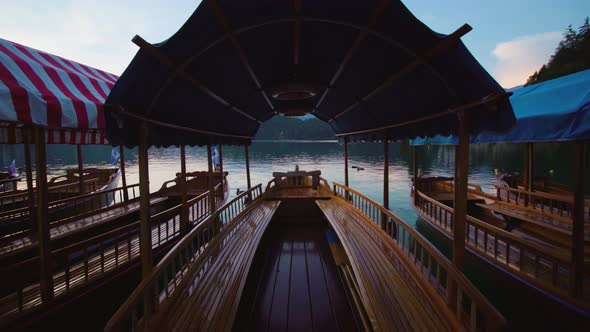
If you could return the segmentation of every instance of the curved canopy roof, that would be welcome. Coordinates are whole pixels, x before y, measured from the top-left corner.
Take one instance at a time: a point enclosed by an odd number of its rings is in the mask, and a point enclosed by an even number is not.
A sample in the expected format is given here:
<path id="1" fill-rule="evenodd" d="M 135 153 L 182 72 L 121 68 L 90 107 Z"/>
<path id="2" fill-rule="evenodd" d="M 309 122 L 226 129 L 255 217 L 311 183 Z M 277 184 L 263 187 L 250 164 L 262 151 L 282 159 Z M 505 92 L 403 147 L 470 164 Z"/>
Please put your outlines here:
<path id="1" fill-rule="evenodd" d="M 471 138 L 472 143 L 515 142 L 546 142 L 580 140 L 590 139 L 590 70 L 583 71 L 548 81 L 514 90 L 510 100 L 517 118 L 517 123 L 514 129 L 503 135 L 484 133 Z M 411 144 L 415 145 L 434 144 L 456 144 L 456 138 L 452 136 L 439 136 L 429 138 L 419 138 L 412 140 Z"/>
<path id="2" fill-rule="evenodd" d="M 458 126 L 455 111 L 469 108 L 471 132 L 509 130 L 515 121 L 504 91 L 473 57 L 459 39 L 472 28 L 466 25 L 447 36 L 436 33 L 416 19 L 399 0 L 344 1 L 340 0 L 245 1 L 229 0 L 204 0 L 180 30 L 169 39 L 159 44 L 151 45 L 139 37 L 133 39 L 140 49 L 109 95 L 107 115 L 108 136 L 114 144 L 137 145 L 139 118 L 151 122 L 149 143 L 155 145 L 190 144 L 204 144 L 212 140 L 225 143 L 248 143 L 262 123 L 278 113 L 311 113 L 320 119 L 329 122 L 337 135 L 352 135 L 353 139 L 374 140 L 457 133 Z M 281 92 L 298 100 L 283 100 Z"/>
<path id="3" fill-rule="evenodd" d="M 22 143 L 21 126 L 35 125 L 47 128 L 47 143 L 104 144 L 104 103 L 117 77 L 112 74 L 6 40 L 0 38 L 0 143 Z"/>

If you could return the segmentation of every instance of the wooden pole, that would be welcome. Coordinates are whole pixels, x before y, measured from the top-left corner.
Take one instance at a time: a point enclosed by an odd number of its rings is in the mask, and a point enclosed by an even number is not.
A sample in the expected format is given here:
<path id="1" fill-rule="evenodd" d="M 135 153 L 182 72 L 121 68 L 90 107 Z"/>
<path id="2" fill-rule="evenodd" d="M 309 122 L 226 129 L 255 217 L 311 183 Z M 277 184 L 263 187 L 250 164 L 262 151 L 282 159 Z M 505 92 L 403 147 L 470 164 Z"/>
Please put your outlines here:
<path id="1" fill-rule="evenodd" d="M 27 191 L 29 211 L 29 219 L 31 223 L 32 232 L 35 233 L 37 232 L 36 213 L 35 194 L 33 184 L 32 168 L 31 151 L 31 137 L 34 133 L 28 128 L 24 128 L 23 131 L 24 144 L 26 176 L 27 186 Z"/>
<path id="2" fill-rule="evenodd" d="M 459 113 L 459 144 L 455 150 L 455 158 L 456 162 L 455 167 L 454 196 L 453 252 L 453 263 L 461 272 L 463 269 L 463 265 L 465 253 L 465 228 L 467 212 L 467 197 L 468 175 L 469 145 L 469 133 L 468 122 L 465 116 L 465 112 Z"/>
<path id="3" fill-rule="evenodd" d="M 125 166 L 125 162 L 124 149 L 123 145 L 119 145 L 120 161 L 120 165 L 122 184 L 124 189 L 123 192 L 125 202 L 129 202 L 129 197 L 127 189 L 126 175 Z"/>
<path id="4" fill-rule="evenodd" d="M 345 186 L 348 187 L 349 187 L 349 183 L 348 162 L 348 137 L 344 137 L 344 178 Z"/>
<path id="5" fill-rule="evenodd" d="M 40 276 L 41 301 L 46 304 L 52 301 L 54 296 L 53 285 L 53 279 L 50 242 L 48 215 L 48 192 L 46 162 L 46 155 L 45 132 L 43 128 L 34 128 L 35 143 L 36 171 L 37 203 L 37 210 L 36 214 L 37 220 Z"/>
<path id="6" fill-rule="evenodd" d="M 80 195 L 84 194 L 84 189 L 83 170 L 83 165 L 82 148 L 81 144 L 77 144 L 77 159 L 78 163 L 79 183 L 79 193 Z"/>
<path id="7" fill-rule="evenodd" d="M 534 150 L 533 149 L 533 143 L 526 143 L 525 152 L 525 180 L 523 184 L 526 188 L 529 191 L 533 191 L 534 176 L 533 165 L 534 160 L 533 159 Z"/>
<path id="8" fill-rule="evenodd" d="M 182 191 L 181 196 L 181 205 L 182 203 L 181 212 L 181 216 L 180 229 L 182 234 L 186 234 L 189 229 L 189 220 L 188 209 L 187 200 L 188 202 L 187 194 L 186 171 L 185 145 L 180 145 L 181 167 L 180 182 L 180 186 Z"/>
<path id="9" fill-rule="evenodd" d="M 384 168 L 383 191 L 383 206 L 389 211 L 389 144 L 388 140 L 384 140 Z M 381 220 L 381 227 L 383 230 L 387 230 L 387 215 L 382 213 Z"/>
<path id="10" fill-rule="evenodd" d="M 571 252 L 573 270 L 572 271 L 573 275 L 570 292 L 572 297 L 581 298 L 583 295 L 584 273 L 584 224 L 585 212 L 584 199 L 585 163 L 586 159 L 585 152 L 585 141 L 575 141 L 575 151 L 576 155 L 575 162 L 575 173 L 574 200 L 573 222 L 572 233 L 572 254 Z"/>
<path id="11" fill-rule="evenodd" d="M 143 279 L 148 277 L 153 268 L 152 247 L 152 243 L 150 219 L 150 191 L 149 187 L 148 140 L 148 129 L 146 124 L 141 124 L 138 151 L 139 175 L 140 207 L 140 249 L 142 272 Z"/>
<path id="12" fill-rule="evenodd" d="M 413 177 L 413 183 L 414 187 L 413 196 L 414 201 L 415 201 L 417 194 L 418 189 L 417 180 L 418 182 L 417 171 L 418 167 L 417 166 L 417 155 L 416 146 L 412 146 L 412 157 Z"/>
<path id="13" fill-rule="evenodd" d="M 247 184 L 249 190 L 251 187 L 250 169 L 249 162 L 249 149 L 247 143 L 245 146 L 245 152 L 246 166 Z"/>
<path id="14" fill-rule="evenodd" d="M 212 215 L 214 213 L 216 209 L 216 205 L 214 191 L 213 175 L 212 154 L 212 145 L 209 143 L 207 146 L 208 168 L 208 177 L 209 191 L 210 209 Z"/>
<path id="15" fill-rule="evenodd" d="M 220 172 L 221 176 L 222 192 L 224 192 L 225 184 L 225 178 L 223 168 L 223 157 L 222 146 L 223 145 L 219 144 L 219 150 L 218 148 L 219 158 Z"/>

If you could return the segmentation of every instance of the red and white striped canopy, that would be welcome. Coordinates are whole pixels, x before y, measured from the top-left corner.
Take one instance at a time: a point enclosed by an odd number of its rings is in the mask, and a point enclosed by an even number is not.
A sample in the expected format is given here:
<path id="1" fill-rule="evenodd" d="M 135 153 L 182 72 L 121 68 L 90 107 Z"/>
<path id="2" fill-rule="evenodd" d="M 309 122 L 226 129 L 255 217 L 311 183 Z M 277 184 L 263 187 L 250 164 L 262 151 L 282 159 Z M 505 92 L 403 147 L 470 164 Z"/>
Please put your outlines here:
<path id="1" fill-rule="evenodd" d="M 0 122 L 6 123 L 0 127 L 0 143 L 19 143 L 22 136 L 18 131 L 22 125 L 37 125 L 47 128 L 47 142 L 59 144 L 105 144 L 104 131 L 104 103 L 117 77 L 112 74 L 6 40 L 0 38 Z"/>

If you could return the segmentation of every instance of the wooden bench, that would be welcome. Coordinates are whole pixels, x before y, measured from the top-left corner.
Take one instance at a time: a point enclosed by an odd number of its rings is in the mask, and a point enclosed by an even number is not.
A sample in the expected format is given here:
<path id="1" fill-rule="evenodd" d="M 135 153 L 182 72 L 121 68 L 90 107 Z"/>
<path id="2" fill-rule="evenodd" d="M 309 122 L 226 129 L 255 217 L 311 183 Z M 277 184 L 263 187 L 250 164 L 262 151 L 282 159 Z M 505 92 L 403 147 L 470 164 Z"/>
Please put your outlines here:
<path id="1" fill-rule="evenodd" d="M 316 202 L 336 232 L 345 250 L 351 265 L 355 280 L 361 300 L 373 330 L 386 331 L 404 330 L 443 331 L 454 331 L 462 329 L 446 305 L 426 283 L 420 283 L 420 273 L 405 257 L 407 257 L 378 226 L 350 204 L 341 198 L 330 199 Z"/>
<path id="2" fill-rule="evenodd" d="M 260 240 L 279 205 L 280 201 L 262 201 L 252 206 L 229 227 L 223 230 L 224 234 L 220 234 L 203 250 L 208 251 L 201 254 L 205 259 L 195 261 L 190 269 L 196 272 L 194 279 L 177 298 L 173 298 L 158 315 L 155 321 L 155 325 L 150 324 L 150 328 L 156 328 L 160 330 L 172 330 L 227 331 L 231 330 L 250 267 Z"/>
<path id="3" fill-rule="evenodd" d="M 123 217 L 130 215 L 139 211 L 139 200 L 128 204 L 107 210 L 103 212 L 90 215 L 83 218 L 72 220 L 66 223 L 54 223 L 50 229 L 50 237 L 51 241 L 56 241 L 86 231 L 90 228 L 106 224 Z M 9 255 L 13 255 L 28 250 L 34 250 L 37 246 L 37 236 L 26 232 L 25 235 L 0 244 L 0 259 L 3 259 Z M 167 197 L 155 197 L 150 200 L 151 207 L 165 201 Z"/>

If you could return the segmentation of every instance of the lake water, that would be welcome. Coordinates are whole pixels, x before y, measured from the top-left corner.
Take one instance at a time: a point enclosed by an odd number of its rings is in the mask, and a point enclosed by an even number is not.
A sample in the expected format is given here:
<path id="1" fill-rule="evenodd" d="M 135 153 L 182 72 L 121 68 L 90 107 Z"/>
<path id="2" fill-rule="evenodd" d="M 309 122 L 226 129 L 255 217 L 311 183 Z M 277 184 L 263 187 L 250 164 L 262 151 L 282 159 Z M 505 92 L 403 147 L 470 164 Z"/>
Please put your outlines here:
<path id="1" fill-rule="evenodd" d="M 265 187 L 273 172 L 294 170 L 296 164 L 303 170 L 321 170 L 322 176 L 330 182 L 344 183 L 343 156 L 343 146 L 337 142 L 255 142 L 250 146 L 251 176 L 253 185 L 262 183 Z M 484 144 L 470 146 L 469 182 L 481 185 L 485 190 L 493 192 L 494 169 L 498 168 L 503 172 L 521 172 L 524 164 L 524 146 L 516 144 Z M 378 202 L 382 202 L 383 192 L 383 145 L 379 143 L 350 143 L 349 148 L 349 174 L 350 186 Z M 409 224 L 415 226 L 417 216 L 413 210 L 410 200 L 410 180 L 412 175 L 411 148 L 407 143 L 390 143 L 390 209 Z M 540 144 L 535 146 L 535 174 L 548 176 L 553 168 L 555 181 L 571 185 L 573 181 L 573 149 L 571 144 Z M 173 179 L 176 173 L 180 171 L 180 156 L 178 148 L 150 148 L 149 153 L 150 191 L 157 191 L 165 181 Z M 454 167 L 454 148 L 449 146 L 418 146 L 418 165 L 426 175 L 452 176 Z M 229 172 L 228 178 L 233 196 L 237 188 L 246 189 L 244 148 L 236 146 L 223 146 L 224 170 Z M 75 146 L 50 145 L 47 149 L 48 175 L 63 174 L 64 169 L 78 167 Z M 106 166 L 110 160 L 111 148 L 102 146 L 83 146 L 85 167 Z M 207 156 L 205 147 L 186 147 L 187 171 L 207 170 Z M 14 146 L 0 146 L 0 165 L 8 165 L 11 159 L 16 159 L 18 168 L 24 164 L 23 147 L 18 145 Z M 128 184 L 138 183 L 137 153 L 135 149 L 125 151 L 127 179 Z M 357 166 L 365 169 L 359 172 L 351 166 Z"/>

